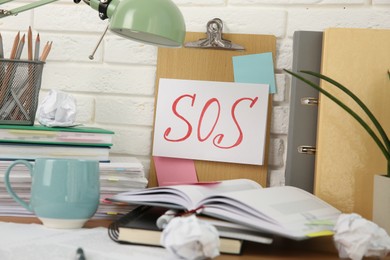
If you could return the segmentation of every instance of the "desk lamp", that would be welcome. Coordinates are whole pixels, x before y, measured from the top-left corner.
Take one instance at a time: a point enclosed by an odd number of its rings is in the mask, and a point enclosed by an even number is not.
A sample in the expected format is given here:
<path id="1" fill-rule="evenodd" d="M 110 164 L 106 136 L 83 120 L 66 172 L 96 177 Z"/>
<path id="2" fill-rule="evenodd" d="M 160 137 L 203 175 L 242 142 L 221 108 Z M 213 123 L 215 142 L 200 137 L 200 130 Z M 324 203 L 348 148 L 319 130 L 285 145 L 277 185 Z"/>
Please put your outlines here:
<path id="1" fill-rule="evenodd" d="M 109 29 L 113 32 L 123 37 L 145 43 L 165 47 L 180 47 L 183 43 L 185 35 L 185 26 L 184 19 L 178 7 L 170 0 L 83 0 L 88 5 L 99 12 L 99 17 L 103 20 L 109 18 Z M 44 5 L 54 2 L 59 0 L 41 0 L 10 10 L 6 10 L 0 9 L 0 18 L 13 15 Z M 15 0 L 0 0 L 0 5 L 9 2 Z M 79 3 L 81 0 L 74 0 L 75 3 Z"/>

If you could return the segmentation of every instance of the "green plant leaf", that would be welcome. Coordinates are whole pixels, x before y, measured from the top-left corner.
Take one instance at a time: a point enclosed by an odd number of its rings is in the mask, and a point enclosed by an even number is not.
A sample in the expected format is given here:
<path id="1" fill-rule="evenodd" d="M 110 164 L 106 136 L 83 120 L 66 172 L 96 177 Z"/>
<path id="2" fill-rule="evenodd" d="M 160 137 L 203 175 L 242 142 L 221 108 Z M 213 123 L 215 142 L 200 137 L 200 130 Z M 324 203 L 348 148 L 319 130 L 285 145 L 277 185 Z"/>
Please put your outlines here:
<path id="1" fill-rule="evenodd" d="M 285 69 L 284 69 L 287 73 L 300 80 L 304 82 L 329 98 L 338 105 L 342 108 L 354 118 L 367 132 L 373 139 L 382 152 L 385 157 L 387 161 L 387 176 L 390 177 L 390 151 L 385 148 L 388 144 L 389 140 L 385 132 L 383 131 L 383 143 L 367 123 L 357 114 L 353 110 L 347 106 L 341 101 L 335 97 L 327 91 L 311 81 L 298 74 Z M 321 78 L 327 81 L 333 85 L 336 83 L 338 87 L 342 86 L 341 89 L 347 89 L 339 83 L 321 74 L 305 71 L 305 73 L 314 76 Z M 359 99 L 358 103 L 362 108 L 361 103 L 367 110 L 368 114 L 367 114 L 372 122 L 371 114 L 373 116 L 366 106 Z M 383 130 L 382 128 L 374 117 L 374 121 L 376 121 L 379 126 L 379 128 Z M 353 97 L 357 97 L 352 94 L 351 98 L 352 97 L 356 103 L 357 101 Z M 348 89 L 346 94 L 352 93 Z"/>
<path id="2" fill-rule="evenodd" d="M 379 122 L 373 114 L 369 109 L 354 93 L 344 86 L 338 82 L 322 74 L 310 71 L 301 71 L 301 73 L 303 73 L 317 77 L 324 80 L 338 88 L 352 98 L 362 109 L 373 123 L 381 136 L 387 151 L 390 151 L 390 142 L 388 137 L 386 133 Z"/>

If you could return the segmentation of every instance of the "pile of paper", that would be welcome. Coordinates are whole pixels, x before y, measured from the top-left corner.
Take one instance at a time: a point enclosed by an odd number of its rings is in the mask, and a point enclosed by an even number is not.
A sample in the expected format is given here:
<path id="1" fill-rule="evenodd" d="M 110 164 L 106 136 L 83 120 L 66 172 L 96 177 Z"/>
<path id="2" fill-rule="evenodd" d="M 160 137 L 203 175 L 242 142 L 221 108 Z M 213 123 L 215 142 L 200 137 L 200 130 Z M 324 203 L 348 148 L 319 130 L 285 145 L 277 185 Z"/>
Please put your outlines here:
<path id="1" fill-rule="evenodd" d="M 143 165 L 135 158 L 112 158 L 111 163 L 100 163 L 100 173 L 101 195 L 101 203 L 94 217 L 97 218 L 106 218 L 109 216 L 113 216 L 125 214 L 136 206 L 120 203 L 107 202 L 105 199 L 115 194 L 125 191 L 133 191 L 143 189 L 147 186 L 148 182 L 145 176 Z"/>
<path id="2" fill-rule="evenodd" d="M 0 161 L 0 199 L 2 202 L 0 205 L 0 216 L 29 216 L 33 214 L 30 212 L 15 201 L 7 192 L 5 185 L 4 178 L 5 172 L 9 166 L 13 161 Z M 23 165 L 16 165 L 13 169 L 11 173 L 10 178 L 11 184 L 14 191 L 20 198 L 28 203 L 30 197 L 31 177 L 29 172 L 27 168 Z"/>

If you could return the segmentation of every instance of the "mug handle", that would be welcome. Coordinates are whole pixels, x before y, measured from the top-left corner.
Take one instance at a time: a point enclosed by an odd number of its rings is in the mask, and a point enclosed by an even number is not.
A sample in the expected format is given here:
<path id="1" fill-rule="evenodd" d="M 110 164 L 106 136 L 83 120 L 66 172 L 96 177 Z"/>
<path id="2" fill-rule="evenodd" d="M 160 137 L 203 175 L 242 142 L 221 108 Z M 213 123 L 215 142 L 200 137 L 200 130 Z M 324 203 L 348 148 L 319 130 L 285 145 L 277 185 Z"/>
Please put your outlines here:
<path id="1" fill-rule="evenodd" d="M 28 169 L 30 173 L 31 177 L 33 173 L 33 165 L 27 161 L 23 160 L 17 160 L 14 162 L 7 168 L 4 179 L 7 191 L 12 197 L 13 199 L 21 205 L 28 210 L 32 212 L 33 211 L 31 205 L 26 203 L 26 202 L 19 197 L 13 190 L 10 183 L 9 176 L 13 167 L 19 164 L 25 165 Z"/>

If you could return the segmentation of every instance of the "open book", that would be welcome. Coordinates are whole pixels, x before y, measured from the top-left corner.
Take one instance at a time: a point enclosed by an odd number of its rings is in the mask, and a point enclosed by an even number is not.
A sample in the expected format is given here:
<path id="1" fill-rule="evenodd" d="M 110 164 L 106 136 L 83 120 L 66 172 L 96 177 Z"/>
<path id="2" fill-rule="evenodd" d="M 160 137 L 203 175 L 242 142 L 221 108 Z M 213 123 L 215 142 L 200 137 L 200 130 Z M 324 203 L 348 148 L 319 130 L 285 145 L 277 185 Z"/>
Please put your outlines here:
<path id="1" fill-rule="evenodd" d="M 251 227 L 253 230 L 275 234 L 299 240 L 314 236 L 331 235 L 334 224 L 341 212 L 312 194 L 295 187 L 287 186 L 264 188 L 254 181 L 245 179 L 236 179 L 207 184 L 177 185 L 156 187 L 134 192 L 126 192 L 115 195 L 110 200 L 135 204 L 162 206 L 169 208 L 173 208 L 189 210 L 200 209 L 202 214 L 218 218 Z"/>

